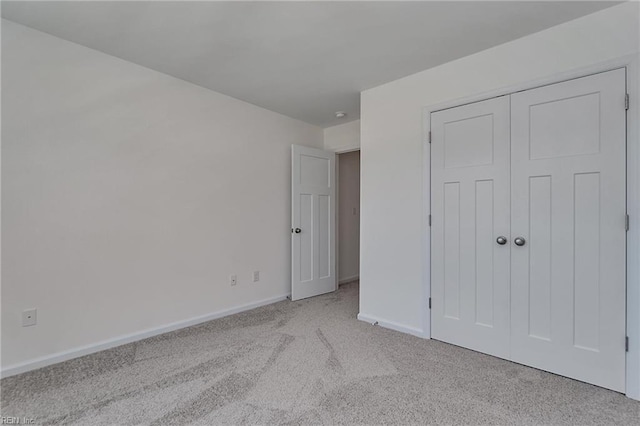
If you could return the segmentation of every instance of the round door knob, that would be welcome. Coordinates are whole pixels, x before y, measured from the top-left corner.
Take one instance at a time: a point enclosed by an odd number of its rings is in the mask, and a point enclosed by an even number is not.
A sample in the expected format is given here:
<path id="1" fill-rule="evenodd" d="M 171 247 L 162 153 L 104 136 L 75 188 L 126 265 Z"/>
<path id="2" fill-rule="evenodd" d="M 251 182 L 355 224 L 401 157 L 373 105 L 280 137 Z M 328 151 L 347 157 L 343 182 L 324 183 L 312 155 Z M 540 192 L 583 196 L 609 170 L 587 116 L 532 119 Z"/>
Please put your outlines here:
<path id="1" fill-rule="evenodd" d="M 526 241 L 523 237 L 517 237 L 516 239 L 515 237 L 514 243 L 518 246 L 524 246 Z"/>
<path id="2" fill-rule="evenodd" d="M 299 228 L 295 228 L 295 233 L 297 234 L 301 233 L 301 229 Z"/>
<path id="3" fill-rule="evenodd" d="M 505 245 L 507 242 L 507 241 L 506 237 L 502 236 L 499 236 L 496 240 L 497 244 L 501 245 Z"/>

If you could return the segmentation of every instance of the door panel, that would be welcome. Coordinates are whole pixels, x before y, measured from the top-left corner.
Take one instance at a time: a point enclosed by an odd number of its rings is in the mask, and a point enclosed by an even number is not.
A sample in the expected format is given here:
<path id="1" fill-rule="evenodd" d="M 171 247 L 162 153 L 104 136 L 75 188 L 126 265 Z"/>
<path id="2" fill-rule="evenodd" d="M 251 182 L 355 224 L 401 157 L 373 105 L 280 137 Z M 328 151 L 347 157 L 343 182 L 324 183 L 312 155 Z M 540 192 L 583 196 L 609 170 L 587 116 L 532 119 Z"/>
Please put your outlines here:
<path id="1" fill-rule="evenodd" d="M 292 145 L 292 301 L 333 291 L 336 287 L 335 270 L 334 230 L 335 206 L 333 201 L 335 194 L 335 154 L 302 146 Z"/>
<path id="2" fill-rule="evenodd" d="M 332 222 L 331 217 L 331 197 L 328 195 L 319 195 L 318 198 L 318 268 L 318 277 L 322 279 L 330 278 L 332 274 L 331 269 L 333 267 L 331 259 L 332 244 L 331 233 Z"/>
<path id="3" fill-rule="evenodd" d="M 514 361 L 619 391 L 625 390 L 625 256 L 626 245 L 625 222 L 626 203 L 625 196 L 625 71 L 621 69 L 513 94 L 511 98 L 511 135 L 512 139 L 511 194 L 512 239 L 520 236 L 527 240 L 523 246 L 512 245 L 511 263 L 511 354 Z"/>
<path id="4" fill-rule="evenodd" d="M 505 96 L 431 114 L 432 142 L 431 146 L 432 174 L 432 332 L 433 338 L 502 357 L 509 358 L 509 246 L 495 243 L 498 236 L 509 238 L 509 98 Z"/>
<path id="5" fill-rule="evenodd" d="M 443 280 L 444 290 L 444 316 L 448 318 L 460 320 L 460 212 L 460 182 L 449 182 L 444 184 L 444 200 L 443 211 L 444 231 L 442 244 L 443 248 L 442 252 L 443 256 L 444 272 Z"/>
<path id="6" fill-rule="evenodd" d="M 536 266 L 530 271 L 529 310 L 529 334 L 543 340 L 549 340 L 551 331 L 550 315 L 551 309 L 551 232 L 551 176 L 536 176 L 529 179 L 529 212 L 530 222 L 529 255 L 531 263 Z"/>
<path id="7" fill-rule="evenodd" d="M 299 269 L 295 276 L 301 283 L 312 281 L 314 277 L 313 268 L 313 256 L 314 252 L 313 247 L 313 232 L 299 233 L 298 244 L 295 253 L 299 253 Z M 313 219 L 314 215 L 313 194 L 306 194 L 300 193 L 298 202 L 299 208 L 299 225 L 300 229 L 313 229 Z"/>

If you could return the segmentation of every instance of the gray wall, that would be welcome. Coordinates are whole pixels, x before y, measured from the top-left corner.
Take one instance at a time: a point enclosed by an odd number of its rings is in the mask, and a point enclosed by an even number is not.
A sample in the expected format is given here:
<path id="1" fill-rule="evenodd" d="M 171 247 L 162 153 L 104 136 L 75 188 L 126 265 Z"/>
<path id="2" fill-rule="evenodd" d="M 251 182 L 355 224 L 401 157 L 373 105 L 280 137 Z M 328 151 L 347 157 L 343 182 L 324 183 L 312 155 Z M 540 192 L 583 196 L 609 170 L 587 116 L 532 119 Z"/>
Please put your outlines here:
<path id="1" fill-rule="evenodd" d="M 290 147 L 293 143 L 323 148 L 323 130 L 98 52 L 7 21 L 2 21 L 2 368 L 160 326 L 284 295 L 290 292 Z M 38 326 L 21 328 L 21 310 L 34 307 L 38 309 Z M 232 288 L 228 283 L 228 274 L 238 274 L 238 285 Z M 260 283 L 251 282 L 253 270 L 260 270 Z"/>

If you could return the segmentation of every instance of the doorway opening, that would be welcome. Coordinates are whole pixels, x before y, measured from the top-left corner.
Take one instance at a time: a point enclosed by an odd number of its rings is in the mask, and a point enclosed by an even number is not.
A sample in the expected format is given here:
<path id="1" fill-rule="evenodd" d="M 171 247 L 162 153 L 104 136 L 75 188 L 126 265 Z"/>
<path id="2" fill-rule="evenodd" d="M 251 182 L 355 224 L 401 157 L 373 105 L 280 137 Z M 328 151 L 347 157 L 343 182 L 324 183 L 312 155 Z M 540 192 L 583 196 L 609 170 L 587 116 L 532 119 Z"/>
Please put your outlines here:
<path id="1" fill-rule="evenodd" d="M 337 284 L 339 285 L 359 280 L 360 234 L 360 150 L 336 154 L 337 207 L 336 217 L 337 223 L 336 230 Z"/>

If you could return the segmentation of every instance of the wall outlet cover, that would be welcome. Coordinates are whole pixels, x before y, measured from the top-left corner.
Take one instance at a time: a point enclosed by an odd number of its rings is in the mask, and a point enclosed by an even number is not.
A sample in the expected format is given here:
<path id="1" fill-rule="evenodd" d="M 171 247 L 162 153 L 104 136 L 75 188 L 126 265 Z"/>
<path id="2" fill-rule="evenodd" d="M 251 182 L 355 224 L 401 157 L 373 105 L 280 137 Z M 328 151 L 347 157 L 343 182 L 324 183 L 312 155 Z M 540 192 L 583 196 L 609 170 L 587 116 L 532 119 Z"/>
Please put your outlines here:
<path id="1" fill-rule="evenodd" d="M 27 309 L 22 312 L 22 326 L 24 327 L 31 326 L 35 326 L 37 323 L 37 309 L 33 308 L 31 309 Z"/>

